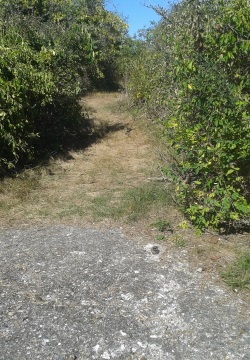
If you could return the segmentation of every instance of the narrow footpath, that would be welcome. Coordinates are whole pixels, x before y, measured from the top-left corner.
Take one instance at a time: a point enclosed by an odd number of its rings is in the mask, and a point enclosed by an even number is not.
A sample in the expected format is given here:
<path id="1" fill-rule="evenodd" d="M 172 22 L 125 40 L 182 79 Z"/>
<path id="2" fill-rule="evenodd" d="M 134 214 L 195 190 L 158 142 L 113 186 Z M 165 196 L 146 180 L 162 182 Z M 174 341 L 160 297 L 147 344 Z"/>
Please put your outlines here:
<path id="1" fill-rule="evenodd" d="M 70 151 L 67 156 L 51 160 L 49 164 L 28 170 L 14 181 L 5 180 L 0 193 L 0 226 L 26 226 L 32 224 L 45 224 L 88 225 L 92 223 L 114 226 L 114 220 L 125 219 L 134 215 L 137 220 L 142 217 L 152 204 L 152 221 L 160 216 L 161 210 L 157 203 L 151 204 L 149 199 L 140 205 L 141 197 L 150 197 L 155 190 L 154 185 L 149 179 L 153 176 L 159 176 L 159 165 L 150 139 L 131 116 L 126 112 L 119 111 L 119 104 L 123 96 L 118 93 L 98 93 L 85 97 L 82 101 L 84 107 L 88 107 L 94 126 L 92 143 L 85 149 L 83 140 L 83 149 L 78 151 Z M 177 217 L 177 212 L 172 208 L 170 216 Z M 157 186 L 163 194 L 163 186 Z"/>
<path id="2" fill-rule="evenodd" d="M 0 198 L 0 360 L 89 360 L 93 359 L 142 360 L 250 360 L 250 316 L 247 298 L 239 296 L 223 284 L 215 270 L 229 250 L 230 239 L 211 237 L 195 240 L 191 230 L 181 230 L 177 226 L 183 219 L 171 200 L 164 183 L 157 181 L 160 176 L 159 163 L 150 136 L 146 134 L 132 116 L 118 110 L 121 94 L 94 94 L 82 100 L 88 106 L 95 125 L 92 143 L 86 148 L 70 152 L 63 158 L 52 159 L 49 164 L 25 171 L 16 179 L 5 179 L 2 185 Z M 159 224 L 166 227 L 165 232 L 159 231 Z"/>

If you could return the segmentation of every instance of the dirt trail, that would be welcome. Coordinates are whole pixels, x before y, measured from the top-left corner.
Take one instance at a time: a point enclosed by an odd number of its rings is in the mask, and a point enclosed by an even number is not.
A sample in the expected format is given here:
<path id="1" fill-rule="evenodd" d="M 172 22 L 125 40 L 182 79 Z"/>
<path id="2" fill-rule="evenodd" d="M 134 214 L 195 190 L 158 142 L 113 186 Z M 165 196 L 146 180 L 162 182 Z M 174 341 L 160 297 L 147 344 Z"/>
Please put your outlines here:
<path id="1" fill-rule="evenodd" d="M 123 95 L 116 93 L 98 93 L 85 97 L 82 101 L 84 106 L 88 106 L 95 126 L 92 145 L 79 151 L 71 151 L 65 159 L 52 159 L 48 165 L 28 170 L 21 174 L 15 179 L 7 179 L 3 181 L 0 191 L 0 228 L 29 228 L 35 226 L 51 226 L 60 225 L 112 229 L 122 228 L 124 233 L 137 237 L 142 237 L 146 241 L 157 241 L 165 244 L 169 248 L 185 248 L 188 252 L 191 266 L 195 269 L 203 269 L 209 278 L 214 272 L 218 274 L 224 266 L 233 261 L 238 248 L 249 248 L 249 235 L 243 235 L 222 237 L 217 235 L 205 234 L 199 238 L 195 236 L 192 228 L 183 228 L 178 226 L 184 219 L 171 200 L 171 190 L 166 191 L 166 184 L 148 180 L 160 176 L 159 163 L 151 137 L 142 128 L 139 121 L 119 108 Z M 161 232 L 151 225 L 160 220 L 170 224 L 170 232 Z"/>
<path id="2" fill-rule="evenodd" d="M 35 224 L 56 223 L 76 224 L 80 225 L 92 223 L 106 223 L 117 217 L 112 208 L 120 202 L 126 190 L 144 185 L 147 186 L 149 176 L 158 173 L 158 163 L 148 136 L 140 128 L 129 114 L 111 110 L 120 103 L 122 95 L 117 93 L 98 93 L 86 97 L 82 101 L 84 106 L 88 106 L 92 112 L 91 117 L 95 123 L 95 127 L 99 139 L 86 149 L 79 151 L 71 151 L 66 159 L 52 160 L 48 166 L 38 168 L 27 171 L 14 181 L 5 180 L 0 195 L 0 219 L 1 225 L 7 225 L 15 226 Z"/>

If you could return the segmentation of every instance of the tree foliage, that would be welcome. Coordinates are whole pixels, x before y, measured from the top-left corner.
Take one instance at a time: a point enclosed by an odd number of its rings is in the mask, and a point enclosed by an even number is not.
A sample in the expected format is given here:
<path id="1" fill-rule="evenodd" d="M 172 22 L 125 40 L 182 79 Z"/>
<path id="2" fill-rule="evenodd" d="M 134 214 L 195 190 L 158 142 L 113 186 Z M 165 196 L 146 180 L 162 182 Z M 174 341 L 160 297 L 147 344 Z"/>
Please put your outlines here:
<path id="1" fill-rule="evenodd" d="M 4 173 L 9 169 L 15 169 L 17 165 L 32 160 L 40 151 L 58 150 L 66 140 L 81 136 L 88 131 L 89 122 L 78 104 L 79 97 L 85 92 L 97 86 L 112 86 L 118 81 L 115 73 L 117 60 L 123 40 L 126 36 L 126 24 L 116 15 L 108 12 L 104 9 L 103 0 L 0 0 L 0 173 Z"/>
<path id="2" fill-rule="evenodd" d="M 176 190 L 185 212 L 199 230 L 203 230 L 208 227 L 228 226 L 243 223 L 250 215 L 249 195 L 250 163 L 249 75 L 250 33 L 250 8 L 247 0 L 185 0 L 175 5 L 169 12 L 161 8 L 156 9 L 162 16 L 162 20 L 156 28 L 148 32 L 143 51 L 139 51 L 135 61 L 131 61 L 128 70 L 131 75 L 127 83 L 127 89 L 135 103 L 143 105 L 152 116 L 158 119 L 164 128 L 164 135 L 170 143 L 173 161 L 172 166 L 165 169 L 167 174 L 174 177 L 178 184 Z"/>

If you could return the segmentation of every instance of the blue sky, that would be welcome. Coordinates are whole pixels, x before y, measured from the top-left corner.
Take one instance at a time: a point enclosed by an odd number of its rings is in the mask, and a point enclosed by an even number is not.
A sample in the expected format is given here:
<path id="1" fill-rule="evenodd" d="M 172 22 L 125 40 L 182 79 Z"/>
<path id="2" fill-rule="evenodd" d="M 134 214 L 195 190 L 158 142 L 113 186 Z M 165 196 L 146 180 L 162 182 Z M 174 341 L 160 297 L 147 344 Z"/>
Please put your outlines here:
<path id="1" fill-rule="evenodd" d="M 140 29 L 146 28 L 150 26 L 150 21 L 157 21 L 161 18 L 152 10 L 142 5 L 144 4 L 148 5 L 159 5 L 166 8 L 167 2 L 166 0 L 106 0 L 106 9 L 110 11 L 114 11 L 123 16 L 126 20 L 129 25 L 129 34 L 132 36 Z"/>

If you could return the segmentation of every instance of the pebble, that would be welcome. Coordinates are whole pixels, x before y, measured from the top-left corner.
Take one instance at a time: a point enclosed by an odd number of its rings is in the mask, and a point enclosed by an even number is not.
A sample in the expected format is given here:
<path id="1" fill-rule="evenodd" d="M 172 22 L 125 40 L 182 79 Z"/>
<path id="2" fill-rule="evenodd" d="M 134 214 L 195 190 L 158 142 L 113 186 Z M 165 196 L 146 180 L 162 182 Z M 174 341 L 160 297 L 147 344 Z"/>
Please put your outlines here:
<path id="1" fill-rule="evenodd" d="M 106 360 L 110 359 L 110 356 L 108 352 L 106 351 L 105 351 L 102 356 L 102 358 Z"/>

